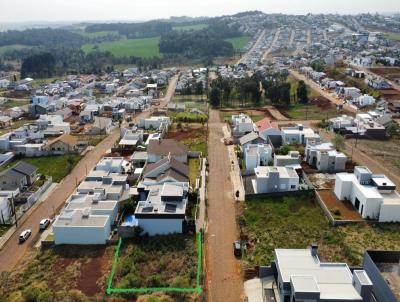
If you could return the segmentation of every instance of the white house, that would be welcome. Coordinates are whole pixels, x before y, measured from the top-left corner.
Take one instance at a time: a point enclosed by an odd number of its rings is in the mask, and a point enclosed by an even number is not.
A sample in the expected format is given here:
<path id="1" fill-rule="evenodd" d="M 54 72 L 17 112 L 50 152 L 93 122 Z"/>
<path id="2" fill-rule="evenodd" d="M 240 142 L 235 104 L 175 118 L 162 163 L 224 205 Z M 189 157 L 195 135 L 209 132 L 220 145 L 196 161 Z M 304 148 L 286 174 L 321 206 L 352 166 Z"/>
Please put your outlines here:
<path id="1" fill-rule="evenodd" d="M 241 136 L 247 133 L 258 130 L 257 129 L 257 128 L 250 117 L 245 114 L 241 113 L 238 115 L 232 115 L 231 120 L 232 124 L 233 134 L 236 136 Z"/>
<path id="2" fill-rule="evenodd" d="M 296 167 L 294 168 L 300 167 L 301 160 L 301 156 L 299 152 L 297 151 L 288 151 L 290 152 L 286 155 L 274 155 L 274 161 L 273 165 L 278 167 Z"/>
<path id="3" fill-rule="evenodd" d="M 376 101 L 375 98 L 367 94 L 365 94 L 356 98 L 354 102 L 360 107 L 362 107 L 374 105 Z"/>
<path id="4" fill-rule="evenodd" d="M 172 183 L 165 183 L 161 185 L 155 185 L 142 188 L 138 188 L 142 200 L 138 202 L 135 212 L 135 217 L 138 221 L 139 226 L 147 233 L 151 236 L 178 233 L 182 233 L 183 229 L 183 222 L 185 219 L 186 208 L 188 200 L 189 184 L 186 182 L 174 182 Z"/>
<path id="5" fill-rule="evenodd" d="M 250 144 L 248 145 L 247 145 L 244 151 L 244 156 L 246 168 L 247 171 L 252 171 L 258 166 L 265 166 L 269 164 L 272 160 L 272 147 L 268 144 Z"/>
<path id="6" fill-rule="evenodd" d="M 55 240 L 55 244 L 59 245 L 62 244 L 79 244 L 83 245 L 92 244 L 105 244 L 111 231 L 110 219 L 110 215 L 97 215 L 91 214 L 90 209 L 86 209 L 80 210 L 64 210 L 56 219 L 52 226 Z"/>
<path id="7" fill-rule="evenodd" d="M 395 191 L 396 187 L 394 183 L 384 175 L 374 175 L 367 167 L 357 166 L 354 170 L 354 174 L 348 173 L 340 173 L 336 174 L 336 179 L 334 193 L 339 200 L 349 200 L 364 219 L 370 219 L 377 220 L 380 222 L 400 222 L 400 195 Z"/>
<path id="8" fill-rule="evenodd" d="M 157 130 L 168 129 L 168 127 L 171 123 L 171 121 L 169 117 L 161 116 L 151 116 L 153 117 L 146 118 L 142 118 L 139 120 L 138 127 L 146 129 L 152 129 L 150 128 Z"/>
<path id="9" fill-rule="evenodd" d="M 305 152 L 305 160 L 309 165 L 314 166 L 320 171 L 325 172 L 340 172 L 345 171 L 345 168 L 347 160 L 347 156 L 342 152 L 338 152 L 335 148 L 331 143 L 309 142 L 306 147 Z"/>
<path id="10" fill-rule="evenodd" d="M 110 118 L 104 117 L 95 117 L 94 120 L 94 122 L 92 126 L 89 130 L 88 133 L 93 135 L 102 134 L 109 134 L 113 128 L 112 121 Z"/>
<path id="11" fill-rule="evenodd" d="M 252 180 L 253 184 L 253 189 L 256 194 L 265 193 L 279 192 L 294 191 L 298 190 L 299 184 L 299 177 L 296 172 L 296 171 L 290 168 L 282 167 L 263 166 L 259 166 L 254 169 L 256 178 Z"/>
<path id="12" fill-rule="evenodd" d="M 5 89 L 10 85 L 10 81 L 6 79 L 1 79 L 0 82 L 0 89 Z"/>
<path id="13" fill-rule="evenodd" d="M 319 134 L 315 133 L 314 130 L 308 127 L 305 127 L 301 124 L 296 125 L 298 126 L 292 127 L 282 127 L 281 129 L 282 135 L 282 139 L 284 144 L 299 144 L 306 145 L 309 140 L 319 141 L 321 139 L 320 138 Z"/>

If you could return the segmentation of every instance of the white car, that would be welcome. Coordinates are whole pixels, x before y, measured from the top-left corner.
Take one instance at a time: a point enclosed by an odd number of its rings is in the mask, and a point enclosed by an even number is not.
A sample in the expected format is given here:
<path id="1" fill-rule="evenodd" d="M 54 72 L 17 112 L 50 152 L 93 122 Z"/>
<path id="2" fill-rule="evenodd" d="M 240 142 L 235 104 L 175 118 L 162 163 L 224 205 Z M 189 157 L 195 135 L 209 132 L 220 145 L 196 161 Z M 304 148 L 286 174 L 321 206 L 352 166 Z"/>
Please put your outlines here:
<path id="1" fill-rule="evenodd" d="M 49 218 L 44 218 L 46 219 L 42 219 L 40 222 L 40 225 L 39 226 L 40 230 L 45 230 L 50 224 L 51 220 Z"/>
<path id="2" fill-rule="evenodd" d="M 31 234 L 32 233 L 30 229 L 26 229 L 28 230 L 24 230 L 23 233 L 22 231 L 19 237 L 19 242 L 22 243 L 26 241 L 29 237 Z"/>

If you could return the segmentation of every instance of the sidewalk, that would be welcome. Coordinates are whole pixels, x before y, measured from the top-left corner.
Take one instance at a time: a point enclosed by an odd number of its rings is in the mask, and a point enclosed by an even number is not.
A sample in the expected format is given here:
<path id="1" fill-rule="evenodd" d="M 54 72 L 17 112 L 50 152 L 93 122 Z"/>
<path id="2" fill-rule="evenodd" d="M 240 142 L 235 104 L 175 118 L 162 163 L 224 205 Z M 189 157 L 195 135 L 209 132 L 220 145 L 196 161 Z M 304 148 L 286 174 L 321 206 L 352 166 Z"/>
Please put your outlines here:
<path id="1" fill-rule="evenodd" d="M 49 187 L 41 196 L 37 202 L 25 213 L 24 214 L 18 222 L 19 225 L 24 223 L 25 220 L 29 218 L 29 217 L 44 200 L 54 191 L 58 184 L 59 183 L 52 183 Z M 0 251 L 12 235 L 16 232 L 17 228 L 15 224 L 1 237 L 0 238 Z"/>
<path id="2" fill-rule="evenodd" d="M 206 206 L 205 202 L 206 198 L 206 165 L 207 159 L 203 157 L 202 162 L 202 167 L 200 175 L 201 183 L 201 185 L 199 189 L 199 204 L 196 223 L 196 230 L 199 231 L 206 228 Z"/>

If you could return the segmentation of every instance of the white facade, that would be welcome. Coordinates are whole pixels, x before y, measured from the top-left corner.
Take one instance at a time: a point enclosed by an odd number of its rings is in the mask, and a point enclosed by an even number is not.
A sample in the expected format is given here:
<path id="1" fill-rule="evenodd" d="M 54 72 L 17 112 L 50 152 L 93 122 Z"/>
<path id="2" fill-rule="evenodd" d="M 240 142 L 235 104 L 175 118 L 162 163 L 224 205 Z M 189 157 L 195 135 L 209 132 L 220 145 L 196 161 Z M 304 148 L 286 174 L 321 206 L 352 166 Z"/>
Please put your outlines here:
<path id="1" fill-rule="evenodd" d="M 347 161 L 347 157 L 344 153 L 336 151 L 335 147 L 330 143 L 319 143 L 309 142 L 306 147 L 305 154 L 306 159 L 304 160 L 310 165 L 316 167 L 319 171 L 326 172 L 341 172 L 345 170 L 346 163 Z"/>
<path id="2" fill-rule="evenodd" d="M 150 129 L 150 128 L 158 130 L 159 129 L 163 127 L 167 127 L 165 128 L 168 129 L 168 127 L 171 123 L 171 121 L 169 117 L 159 116 L 151 116 L 153 117 L 145 118 L 141 118 L 139 121 L 138 127 L 146 129 Z"/>
<path id="3" fill-rule="evenodd" d="M 299 184 L 299 177 L 294 169 L 283 167 L 258 167 L 254 169 L 256 177 L 253 181 L 253 187 L 256 194 L 277 192 L 281 192 L 294 191 L 298 190 Z"/>
<path id="4" fill-rule="evenodd" d="M 233 133 L 236 135 L 242 135 L 253 131 L 257 131 L 257 128 L 250 117 L 245 114 L 241 113 L 238 115 L 232 115 L 232 125 Z"/>
<path id="5" fill-rule="evenodd" d="M 374 97 L 373 97 L 369 95 L 365 94 L 359 97 L 355 100 L 355 103 L 357 103 L 359 107 L 371 106 L 375 104 L 376 101 Z"/>
<path id="6" fill-rule="evenodd" d="M 300 165 L 301 160 L 301 156 L 299 152 L 297 151 L 288 151 L 290 152 L 286 155 L 274 155 L 274 166 L 278 166 L 282 167 L 289 166 L 296 166 Z"/>
<path id="7" fill-rule="evenodd" d="M 304 127 L 303 125 L 299 124 L 295 127 L 281 127 L 282 137 L 284 144 L 299 144 L 306 145 L 309 140 L 319 141 L 320 140 L 320 136 L 314 132 L 314 130 L 308 127 Z"/>
<path id="8" fill-rule="evenodd" d="M 247 145 L 244 151 L 244 157 L 246 166 L 246 170 L 251 171 L 252 171 L 258 166 L 265 166 L 269 164 L 272 160 L 272 147 L 268 144 L 251 144 Z"/>
<path id="9" fill-rule="evenodd" d="M 400 196 L 395 190 L 396 186 L 384 175 L 374 175 L 365 167 L 359 166 L 355 168 L 354 174 L 346 173 L 340 173 L 336 174 L 336 179 L 334 193 L 339 200 L 349 200 L 364 219 L 370 219 L 377 220 L 380 222 L 396 222 L 400 221 Z"/>

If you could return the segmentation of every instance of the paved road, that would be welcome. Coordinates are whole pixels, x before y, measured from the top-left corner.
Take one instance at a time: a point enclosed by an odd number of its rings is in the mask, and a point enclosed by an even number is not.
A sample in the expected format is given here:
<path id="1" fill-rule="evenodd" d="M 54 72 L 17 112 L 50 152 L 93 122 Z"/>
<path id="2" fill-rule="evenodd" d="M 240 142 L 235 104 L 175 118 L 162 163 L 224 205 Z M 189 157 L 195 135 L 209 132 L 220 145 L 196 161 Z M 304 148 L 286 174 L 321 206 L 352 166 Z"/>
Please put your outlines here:
<path id="1" fill-rule="evenodd" d="M 275 33 L 275 35 L 273 41 L 272 41 L 270 46 L 264 53 L 262 59 L 262 61 L 265 61 L 270 53 L 273 49 L 274 46 L 278 40 L 280 35 L 280 30 L 281 30 L 279 27 Z"/>
<path id="2" fill-rule="evenodd" d="M 254 51 L 261 42 L 262 40 L 265 36 L 266 30 L 263 30 L 260 34 L 256 41 L 253 45 L 250 50 L 239 59 L 237 63 L 238 64 L 242 63 L 249 55 L 250 54 Z"/>
<path id="3" fill-rule="evenodd" d="M 34 211 L 17 229 L 0 251 L 0 271 L 8 271 L 13 269 L 29 248 L 33 246 L 34 242 L 39 236 L 38 228 L 40 220 L 46 217 L 53 217 L 62 207 L 69 196 L 73 193 L 76 188 L 77 183 L 83 180 L 89 170 L 94 168 L 97 163 L 110 148 L 116 143 L 120 136 L 118 127 L 106 138 L 92 150 L 86 154 L 84 158 L 80 161 L 68 176 L 62 180 L 57 189 L 52 192 L 47 199 L 40 204 Z M 161 101 L 159 107 L 164 107 L 171 99 L 174 93 L 178 77 L 176 75 L 170 82 L 166 95 Z M 18 239 L 20 232 L 25 229 L 32 229 L 32 236 L 23 244 L 18 244 Z M 139 118 L 149 116 L 152 111 L 145 111 L 136 116 L 134 120 L 136 122 Z"/>
<path id="4" fill-rule="evenodd" d="M 241 274 L 240 262 L 234 257 L 232 244 L 238 237 L 238 232 L 236 222 L 236 217 L 235 202 L 233 198 L 231 181 L 229 175 L 231 168 L 231 164 L 228 158 L 228 152 L 226 147 L 222 141 L 224 135 L 223 130 L 224 124 L 220 122 L 218 111 L 210 110 L 208 147 L 209 151 L 208 210 L 207 208 L 208 220 L 208 226 L 206 236 L 206 283 L 207 301 L 212 302 L 216 302 L 227 301 L 232 302 L 241 301 L 241 297 L 243 293 L 243 285 Z"/>

